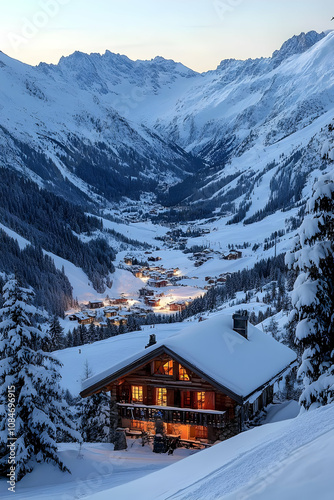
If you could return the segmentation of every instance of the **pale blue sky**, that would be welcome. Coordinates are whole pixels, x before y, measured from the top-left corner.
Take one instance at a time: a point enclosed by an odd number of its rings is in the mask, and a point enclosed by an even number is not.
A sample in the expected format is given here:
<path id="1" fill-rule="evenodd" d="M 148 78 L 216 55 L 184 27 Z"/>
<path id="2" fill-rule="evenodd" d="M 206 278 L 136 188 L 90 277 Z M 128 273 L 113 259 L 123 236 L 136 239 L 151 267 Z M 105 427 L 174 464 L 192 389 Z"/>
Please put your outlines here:
<path id="1" fill-rule="evenodd" d="M 117 0 L 13 0 L 0 0 L 1 18 L 0 50 L 13 57 L 30 64 L 37 64 L 41 61 L 56 63 L 62 55 L 67 55 L 75 51 L 104 53 L 106 49 L 118 53 L 125 54 L 132 59 L 150 59 L 158 55 L 179 61 L 198 71 L 213 69 L 225 58 L 241 58 L 268 56 L 288 38 L 303 31 L 334 29 L 334 21 L 329 21 L 334 15 L 333 0 Z"/>

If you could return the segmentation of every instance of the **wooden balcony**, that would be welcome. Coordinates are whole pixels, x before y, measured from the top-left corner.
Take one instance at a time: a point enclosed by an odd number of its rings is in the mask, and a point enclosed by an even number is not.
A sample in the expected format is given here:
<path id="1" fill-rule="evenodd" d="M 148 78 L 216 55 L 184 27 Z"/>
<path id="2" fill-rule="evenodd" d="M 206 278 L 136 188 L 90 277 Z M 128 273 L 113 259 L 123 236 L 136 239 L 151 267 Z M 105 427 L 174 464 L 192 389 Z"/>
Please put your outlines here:
<path id="1" fill-rule="evenodd" d="M 138 404 L 117 403 L 119 413 L 121 417 L 133 420 L 154 421 L 158 418 L 160 418 L 166 423 L 212 427 L 219 429 L 225 427 L 228 422 L 228 416 L 227 412 L 223 411 L 182 408 L 162 406 L 149 406 Z"/>

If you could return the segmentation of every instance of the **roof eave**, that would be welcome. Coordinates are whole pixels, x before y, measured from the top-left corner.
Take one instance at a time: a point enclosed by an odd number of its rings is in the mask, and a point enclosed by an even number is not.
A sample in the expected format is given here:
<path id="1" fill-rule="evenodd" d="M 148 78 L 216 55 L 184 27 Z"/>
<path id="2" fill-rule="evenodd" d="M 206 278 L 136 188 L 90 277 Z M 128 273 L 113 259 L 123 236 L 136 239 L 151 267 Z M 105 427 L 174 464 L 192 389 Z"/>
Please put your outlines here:
<path id="1" fill-rule="evenodd" d="M 297 366 L 298 362 L 297 358 L 283 369 L 278 373 L 275 375 L 261 386 L 257 388 L 243 398 L 243 404 L 246 403 L 249 398 L 258 391 L 262 390 L 267 386 L 268 386 L 273 383 L 277 380 L 281 378 L 287 370 L 291 370 L 294 366 Z"/>

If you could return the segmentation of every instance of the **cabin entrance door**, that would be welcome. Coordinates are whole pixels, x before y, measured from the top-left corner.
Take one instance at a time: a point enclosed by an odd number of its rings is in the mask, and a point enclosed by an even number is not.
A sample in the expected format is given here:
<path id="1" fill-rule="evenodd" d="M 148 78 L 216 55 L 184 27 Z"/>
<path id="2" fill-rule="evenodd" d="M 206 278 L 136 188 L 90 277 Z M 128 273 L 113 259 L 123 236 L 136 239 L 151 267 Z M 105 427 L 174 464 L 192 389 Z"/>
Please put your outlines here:
<path id="1" fill-rule="evenodd" d="M 179 389 L 176 389 L 174 392 L 174 406 L 179 407 L 181 407 L 181 393 Z"/>

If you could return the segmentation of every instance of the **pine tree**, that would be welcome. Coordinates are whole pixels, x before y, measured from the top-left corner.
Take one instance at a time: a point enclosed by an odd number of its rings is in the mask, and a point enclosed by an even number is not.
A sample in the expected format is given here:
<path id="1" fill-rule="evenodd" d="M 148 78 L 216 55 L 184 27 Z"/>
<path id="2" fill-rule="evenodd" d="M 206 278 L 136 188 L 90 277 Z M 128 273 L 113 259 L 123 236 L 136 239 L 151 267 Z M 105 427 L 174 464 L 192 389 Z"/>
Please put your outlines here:
<path id="1" fill-rule="evenodd" d="M 64 348 L 64 331 L 60 324 L 58 317 L 54 315 L 50 323 L 49 330 L 49 352 L 55 351 Z"/>
<path id="2" fill-rule="evenodd" d="M 296 237 L 292 251 L 286 254 L 286 262 L 289 268 L 298 273 L 292 294 L 292 303 L 293 307 L 292 316 L 297 323 L 295 341 L 303 350 L 302 361 L 298 373 L 303 379 L 304 389 L 300 398 L 300 403 L 305 409 L 309 409 L 327 404 L 334 400 L 334 251 L 334 174 L 324 174 L 321 179 L 314 184 L 312 196 L 308 204 L 305 218 Z"/>
<path id="3" fill-rule="evenodd" d="M 94 324 L 95 323 L 90 323 L 89 327 L 85 330 L 87 330 L 86 338 L 86 342 L 84 343 L 91 343 L 95 342 L 96 332 L 96 328 Z"/>
<path id="4" fill-rule="evenodd" d="M 127 331 L 130 332 L 135 331 L 139 331 L 142 329 L 138 320 L 134 315 L 130 315 L 128 318 L 127 327 Z"/>
<path id="5" fill-rule="evenodd" d="M 279 325 L 277 321 L 274 317 L 272 317 L 267 328 L 267 330 L 272 336 L 275 340 L 279 340 L 279 335 L 278 337 L 279 329 Z"/>
<path id="6" fill-rule="evenodd" d="M 102 392 L 80 400 L 77 404 L 77 411 L 81 434 L 84 442 L 110 442 L 110 394 Z M 89 367 L 87 360 L 84 369 L 84 379 L 90 378 L 93 374 Z"/>
<path id="7" fill-rule="evenodd" d="M 69 331 L 66 336 L 65 343 L 66 348 L 74 347 L 73 346 L 73 332 Z"/>
<path id="8" fill-rule="evenodd" d="M 0 311 L 0 468 L 6 472 L 8 468 L 8 450 L 7 445 L 11 437 L 10 430 L 7 425 L 7 412 L 3 410 L 7 407 L 8 387 L 12 388 L 13 398 L 15 402 L 15 429 L 16 477 L 17 481 L 33 469 L 36 462 L 56 463 L 62 471 L 69 471 L 57 455 L 56 434 L 60 431 L 75 440 L 80 438 L 79 434 L 73 429 L 73 425 L 69 417 L 66 404 L 63 400 L 59 383 L 60 376 L 59 371 L 60 363 L 50 355 L 40 349 L 42 332 L 33 326 L 33 318 L 37 311 L 31 303 L 33 294 L 33 290 L 21 287 L 17 279 L 10 279 L 3 287 L 4 304 Z"/>

